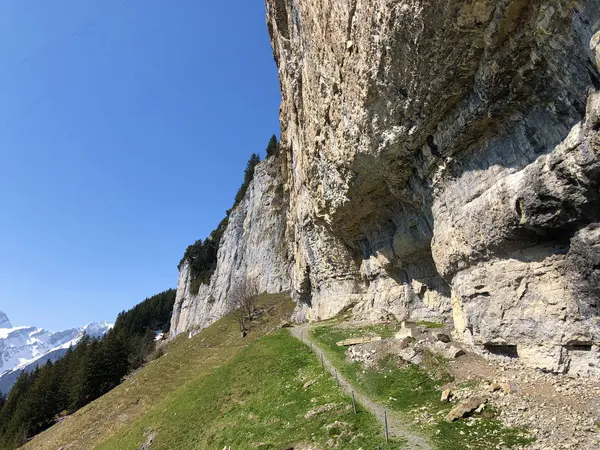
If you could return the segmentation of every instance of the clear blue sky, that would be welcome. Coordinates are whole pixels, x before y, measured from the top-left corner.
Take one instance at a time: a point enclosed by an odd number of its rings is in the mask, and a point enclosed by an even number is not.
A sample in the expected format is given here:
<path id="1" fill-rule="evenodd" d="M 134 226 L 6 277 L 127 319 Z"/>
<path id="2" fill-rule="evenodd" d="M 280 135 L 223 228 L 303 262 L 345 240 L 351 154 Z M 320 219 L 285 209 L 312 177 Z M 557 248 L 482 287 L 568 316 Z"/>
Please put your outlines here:
<path id="1" fill-rule="evenodd" d="M 263 154 L 271 134 L 278 133 L 279 86 L 265 22 L 264 3 L 260 0 L 203 1 L 195 0 L 106 0 L 95 2 L 76 0 L 5 0 L 0 5 L 0 309 L 6 312 L 15 326 L 26 324 L 60 330 L 98 320 L 114 320 L 117 313 L 160 291 L 177 285 L 177 265 L 187 245 L 207 235 L 225 215 L 242 180 L 245 164 L 252 151 Z"/>

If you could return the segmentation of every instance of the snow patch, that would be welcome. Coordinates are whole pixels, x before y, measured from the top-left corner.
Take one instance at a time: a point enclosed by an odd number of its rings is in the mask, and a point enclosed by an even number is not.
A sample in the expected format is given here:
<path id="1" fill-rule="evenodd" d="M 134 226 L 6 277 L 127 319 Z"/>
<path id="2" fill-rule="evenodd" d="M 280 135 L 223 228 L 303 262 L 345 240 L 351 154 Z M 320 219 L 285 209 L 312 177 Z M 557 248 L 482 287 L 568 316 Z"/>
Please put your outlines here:
<path id="1" fill-rule="evenodd" d="M 19 371 L 41 359 L 46 355 L 53 353 L 62 354 L 59 350 L 65 350 L 78 344 L 85 335 L 95 338 L 102 338 L 114 325 L 107 322 L 90 323 L 85 326 L 58 332 L 53 332 L 35 327 L 13 327 L 5 313 L 0 311 L 0 378 L 12 372 Z"/>

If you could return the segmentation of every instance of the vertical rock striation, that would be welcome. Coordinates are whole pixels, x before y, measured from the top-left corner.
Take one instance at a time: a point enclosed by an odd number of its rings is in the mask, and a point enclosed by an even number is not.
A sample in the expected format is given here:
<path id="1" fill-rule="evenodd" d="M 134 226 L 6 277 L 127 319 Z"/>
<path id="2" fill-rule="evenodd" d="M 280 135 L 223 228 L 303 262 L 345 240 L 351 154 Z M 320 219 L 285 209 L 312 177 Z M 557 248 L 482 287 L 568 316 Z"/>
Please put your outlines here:
<path id="1" fill-rule="evenodd" d="M 451 314 L 460 340 L 497 353 L 515 345 L 522 360 L 548 371 L 590 373 L 599 367 L 599 273 L 600 93 L 600 4 L 594 0 L 368 0 L 266 0 L 268 26 L 280 75 L 282 143 L 286 157 L 285 189 L 290 192 L 286 226 L 294 262 L 291 268 L 292 287 L 297 301 L 296 320 L 315 320 L 330 317 L 350 305 L 370 317 L 393 315 L 403 319 Z"/>
<path id="2" fill-rule="evenodd" d="M 356 0 L 266 0 L 267 22 L 281 81 L 281 154 L 260 164 L 244 201 L 232 213 L 218 253 L 218 266 L 209 283 L 191 296 L 189 267 L 182 265 L 171 334 L 209 325 L 228 311 L 227 293 L 245 278 L 267 293 L 291 290 L 297 303 L 296 321 L 326 319 L 349 307 L 369 318 L 419 319 L 442 316 L 454 321 L 457 338 L 480 349 L 519 356 L 524 362 L 548 371 L 587 374 L 600 373 L 600 156 L 600 3 L 596 0 Z"/>
<path id="3" fill-rule="evenodd" d="M 232 211 L 219 247 L 217 267 L 208 285 L 201 285 L 198 294 L 192 295 L 189 266 L 184 263 L 180 271 L 176 298 L 171 325 L 171 337 L 193 328 L 205 328 L 217 320 L 230 310 L 227 294 L 241 282 L 251 282 L 259 292 L 277 293 L 290 290 L 288 247 L 285 232 L 287 206 L 288 200 L 283 188 L 284 171 L 285 167 L 275 158 L 271 158 L 257 165 L 254 176 L 243 201 Z"/>

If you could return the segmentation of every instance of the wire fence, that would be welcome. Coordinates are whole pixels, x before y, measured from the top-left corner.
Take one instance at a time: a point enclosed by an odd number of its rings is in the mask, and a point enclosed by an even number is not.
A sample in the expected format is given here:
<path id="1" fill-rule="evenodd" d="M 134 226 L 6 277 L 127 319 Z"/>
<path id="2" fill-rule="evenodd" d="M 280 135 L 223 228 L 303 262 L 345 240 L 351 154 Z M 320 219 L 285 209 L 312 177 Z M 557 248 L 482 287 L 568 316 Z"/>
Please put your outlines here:
<path id="1" fill-rule="evenodd" d="M 342 386 L 340 374 L 334 369 L 330 363 L 327 364 L 331 366 L 331 370 L 326 369 L 325 364 L 325 357 L 323 352 L 320 352 L 320 360 L 322 369 L 326 372 L 330 373 L 335 378 L 336 384 L 339 388 Z M 387 410 L 384 410 L 384 414 L 382 420 L 383 423 L 385 443 L 389 444 L 389 430 Z M 300 339 L 309 349 L 310 353 L 315 353 L 313 343 L 309 340 L 305 338 L 304 331 L 301 331 Z M 358 410 L 355 392 L 353 389 L 350 389 L 350 394 L 352 405 L 353 414 L 357 415 L 359 411 Z M 377 445 L 377 450 L 381 450 L 381 446 Z M 345 382 L 347 386 L 351 385 L 347 382 Z"/>

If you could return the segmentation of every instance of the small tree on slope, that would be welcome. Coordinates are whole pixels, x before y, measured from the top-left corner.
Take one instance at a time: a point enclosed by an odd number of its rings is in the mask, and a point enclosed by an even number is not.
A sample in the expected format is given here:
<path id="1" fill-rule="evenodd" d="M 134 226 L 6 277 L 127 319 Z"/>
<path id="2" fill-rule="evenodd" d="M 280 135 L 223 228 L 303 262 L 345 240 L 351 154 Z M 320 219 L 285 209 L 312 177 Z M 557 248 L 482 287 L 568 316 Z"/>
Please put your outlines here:
<path id="1" fill-rule="evenodd" d="M 230 308 L 234 311 L 234 316 L 236 321 L 243 336 L 245 335 L 249 328 L 250 323 L 254 317 L 256 310 L 256 298 L 258 291 L 255 284 L 244 279 L 237 283 L 236 283 L 229 293 L 228 300 Z"/>

